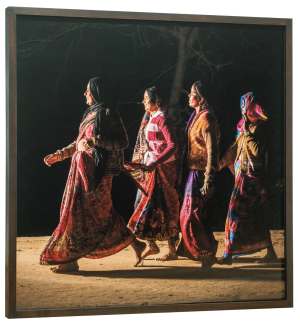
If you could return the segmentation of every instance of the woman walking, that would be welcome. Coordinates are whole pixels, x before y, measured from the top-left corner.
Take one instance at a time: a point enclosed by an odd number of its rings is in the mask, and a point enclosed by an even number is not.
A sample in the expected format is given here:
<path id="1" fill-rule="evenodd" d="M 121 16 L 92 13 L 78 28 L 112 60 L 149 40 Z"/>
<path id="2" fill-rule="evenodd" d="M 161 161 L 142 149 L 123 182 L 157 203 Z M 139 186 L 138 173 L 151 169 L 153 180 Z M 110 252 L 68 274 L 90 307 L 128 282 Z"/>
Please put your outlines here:
<path id="1" fill-rule="evenodd" d="M 40 256 L 40 265 L 59 265 L 50 269 L 55 272 L 66 272 L 75 271 L 79 268 L 77 260 L 83 257 L 96 259 L 108 256 L 120 251 L 130 244 L 134 246 L 140 259 L 141 250 L 133 235 L 128 229 L 122 217 L 113 209 L 111 197 L 112 178 L 120 173 L 123 163 L 123 151 L 128 145 L 127 134 L 117 110 L 103 107 L 100 102 L 101 78 L 92 78 L 88 84 L 85 94 L 86 102 L 89 106 L 84 113 L 79 129 L 79 134 L 77 140 L 67 147 L 47 156 L 44 161 L 49 166 L 68 157 L 72 158 L 70 170 L 61 205 L 59 224 L 46 245 Z"/>
<path id="2" fill-rule="evenodd" d="M 167 255 L 160 259 L 163 261 L 175 260 L 180 256 L 188 257 L 193 260 L 202 261 L 202 267 L 210 268 L 217 261 L 215 256 L 217 249 L 218 243 L 215 239 L 210 225 L 211 217 L 207 213 L 207 208 L 208 204 L 214 193 L 213 182 L 215 171 L 218 165 L 218 157 L 219 153 L 218 146 L 220 134 L 218 124 L 215 116 L 205 97 L 205 90 L 203 85 L 199 80 L 193 84 L 189 98 L 189 106 L 195 109 L 191 116 L 186 127 L 181 169 L 181 174 L 179 182 L 182 192 L 184 192 L 184 199 L 180 214 L 180 223 L 182 235 L 182 239 L 178 247 L 175 255 Z"/>
<path id="3" fill-rule="evenodd" d="M 264 208 L 267 197 L 267 193 L 265 189 L 267 158 L 268 132 L 268 122 L 262 108 L 258 105 L 252 92 L 250 92 L 241 97 L 240 105 L 242 117 L 237 126 L 237 135 L 235 143 L 229 147 L 220 163 L 220 169 L 226 166 L 234 168 L 235 178 L 235 182 L 229 206 L 225 228 L 225 252 L 219 260 L 219 264 L 232 264 L 232 256 L 248 253 L 253 253 L 261 250 L 267 247 L 267 254 L 261 261 L 270 261 L 276 259 L 277 257 L 272 244 L 269 230 L 267 225 Z"/>
<path id="4" fill-rule="evenodd" d="M 179 239 L 178 234 L 179 204 L 177 192 L 174 188 L 176 177 L 176 163 L 178 146 L 175 131 L 173 120 L 168 116 L 166 112 L 160 109 L 156 88 L 152 87 L 146 90 L 144 94 L 144 104 L 146 112 L 142 121 L 133 155 L 133 162 L 138 163 L 145 164 L 145 182 L 148 188 L 148 197 L 140 190 L 138 190 L 134 207 L 134 213 L 129 221 L 128 226 L 138 239 L 145 240 L 148 244 L 141 257 L 143 259 L 150 255 L 159 253 L 160 250 L 155 241 L 159 241 L 168 240 L 169 254 L 175 254 L 176 250 L 176 243 Z"/>

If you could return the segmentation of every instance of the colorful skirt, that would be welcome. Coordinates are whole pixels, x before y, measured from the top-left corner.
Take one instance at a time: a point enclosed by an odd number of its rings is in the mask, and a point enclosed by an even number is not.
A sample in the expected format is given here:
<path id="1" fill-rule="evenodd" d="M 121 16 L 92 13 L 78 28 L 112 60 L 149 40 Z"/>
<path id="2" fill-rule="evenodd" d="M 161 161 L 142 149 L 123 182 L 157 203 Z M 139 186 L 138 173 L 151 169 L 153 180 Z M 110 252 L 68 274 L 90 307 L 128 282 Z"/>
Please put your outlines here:
<path id="1" fill-rule="evenodd" d="M 94 173 L 95 169 L 94 154 L 93 148 L 85 152 L 78 151 L 73 155 L 69 174 L 62 201 L 60 215 L 60 221 L 58 226 L 47 243 L 40 256 L 40 264 L 45 265 L 51 265 L 68 263 L 79 259 L 83 257 L 94 259 L 102 258 L 117 253 L 133 242 L 134 237 L 127 227 L 122 217 L 113 209 L 111 197 L 112 176 L 104 176 L 96 190 L 93 190 L 95 184 Z"/>
<path id="2" fill-rule="evenodd" d="M 272 245 L 270 234 L 267 224 L 264 209 L 267 196 L 263 186 L 263 182 L 261 178 L 243 174 L 241 171 L 241 162 L 237 161 L 235 165 L 235 183 L 229 206 L 225 228 L 225 251 L 223 255 L 225 258 L 228 254 L 237 255 L 259 251 Z"/>
<path id="3" fill-rule="evenodd" d="M 200 190 L 203 186 L 204 182 L 204 171 L 198 170 L 189 170 L 188 177 L 185 186 L 184 199 L 180 214 L 180 223 L 182 235 L 182 239 L 178 247 L 177 252 L 178 255 L 187 257 L 194 260 L 199 260 L 202 256 L 206 256 L 211 254 L 215 254 L 217 248 L 218 242 L 215 240 L 213 232 L 211 228 L 211 217 L 207 212 L 208 204 L 213 195 L 201 195 Z"/>
<path id="4" fill-rule="evenodd" d="M 148 197 L 142 193 L 140 189 L 138 190 L 134 207 L 134 212 L 128 224 L 129 229 L 134 233 L 137 238 L 149 241 L 159 240 L 163 241 L 178 236 L 179 230 L 178 226 L 179 212 L 179 202 L 176 190 L 174 189 L 176 177 L 176 166 L 175 162 L 169 162 L 158 166 L 153 172 L 146 174 L 146 181 L 148 192 Z"/>

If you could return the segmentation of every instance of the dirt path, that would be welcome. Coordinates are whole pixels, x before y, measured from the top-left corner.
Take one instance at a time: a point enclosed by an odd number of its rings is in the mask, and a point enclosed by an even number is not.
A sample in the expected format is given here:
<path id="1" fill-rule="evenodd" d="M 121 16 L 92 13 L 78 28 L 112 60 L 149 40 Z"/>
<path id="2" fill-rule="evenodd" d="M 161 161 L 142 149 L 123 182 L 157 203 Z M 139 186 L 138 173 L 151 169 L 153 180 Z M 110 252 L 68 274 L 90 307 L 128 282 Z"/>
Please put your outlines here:
<path id="1" fill-rule="evenodd" d="M 19 237 L 17 241 L 17 310 L 39 309 L 106 306 L 113 305 L 145 305 L 195 302 L 257 300 L 283 299 L 285 291 L 283 266 L 280 261 L 276 263 L 258 265 L 253 263 L 255 259 L 264 255 L 265 251 L 250 256 L 237 259 L 232 266 L 224 266 L 214 265 L 211 271 L 206 272 L 202 271 L 200 263 L 183 258 L 176 261 L 162 263 L 155 261 L 154 257 L 149 257 L 141 267 L 133 268 L 134 256 L 130 246 L 119 253 L 110 257 L 97 260 L 83 259 L 79 261 L 80 268 L 78 272 L 66 274 L 56 274 L 51 272 L 49 266 L 39 266 L 39 255 L 49 237 Z M 284 240 L 283 231 L 272 231 L 272 238 L 276 252 L 279 258 L 284 258 Z M 223 233 L 215 233 L 216 238 L 219 242 L 219 248 L 217 256 L 221 256 L 224 245 Z M 167 243 L 160 243 L 161 254 L 167 250 Z"/>

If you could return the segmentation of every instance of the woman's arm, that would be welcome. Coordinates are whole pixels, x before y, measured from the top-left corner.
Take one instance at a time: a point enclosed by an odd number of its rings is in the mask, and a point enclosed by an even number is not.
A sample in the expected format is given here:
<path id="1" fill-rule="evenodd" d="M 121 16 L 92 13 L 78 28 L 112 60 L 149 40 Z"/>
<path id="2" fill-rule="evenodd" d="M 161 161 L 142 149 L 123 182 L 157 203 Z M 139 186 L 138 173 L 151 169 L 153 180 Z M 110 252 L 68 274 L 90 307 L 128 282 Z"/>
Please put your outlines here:
<path id="1" fill-rule="evenodd" d="M 54 154 L 59 154 L 61 151 L 61 160 L 65 160 L 64 159 L 72 157 L 76 150 L 76 141 L 75 141 L 69 145 L 61 150 L 59 150 Z"/>
<path id="2" fill-rule="evenodd" d="M 45 164 L 49 166 L 49 167 L 54 163 L 61 161 L 72 156 L 76 150 L 76 141 L 75 141 L 66 147 L 60 150 L 58 150 L 53 154 L 51 154 L 45 157 L 44 160 Z"/>
<path id="3" fill-rule="evenodd" d="M 224 167 L 229 165 L 233 165 L 236 158 L 237 150 L 237 142 L 235 142 L 228 147 L 219 164 L 220 169 Z"/>
<path id="4" fill-rule="evenodd" d="M 247 146 L 255 157 L 259 156 L 266 148 L 267 145 L 268 129 L 267 125 L 258 125 L 254 133 L 252 133 L 249 131 L 244 135 Z"/>
<path id="5" fill-rule="evenodd" d="M 169 117 L 165 118 L 164 118 L 160 125 L 160 129 L 166 141 L 167 145 L 166 149 L 156 158 L 156 164 L 159 164 L 163 163 L 172 157 L 178 150 L 178 144 L 173 120 Z"/>
<path id="6" fill-rule="evenodd" d="M 214 177 L 215 171 L 215 170 L 218 166 L 219 158 L 219 151 L 218 147 L 219 137 L 219 131 L 218 127 L 217 122 L 216 120 L 208 120 L 207 124 L 209 125 L 202 131 L 202 135 L 204 139 L 206 145 L 207 153 L 207 163 L 205 175 L 205 180 L 208 181 L 212 181 Z"/>

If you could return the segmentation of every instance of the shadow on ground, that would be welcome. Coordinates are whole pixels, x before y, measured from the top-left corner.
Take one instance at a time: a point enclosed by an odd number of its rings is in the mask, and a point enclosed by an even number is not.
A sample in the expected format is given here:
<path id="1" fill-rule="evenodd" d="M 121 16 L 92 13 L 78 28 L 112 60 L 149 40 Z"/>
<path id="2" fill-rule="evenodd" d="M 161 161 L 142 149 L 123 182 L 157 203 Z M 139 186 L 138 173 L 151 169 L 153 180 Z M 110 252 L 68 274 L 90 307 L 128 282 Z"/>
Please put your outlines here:
<path id="1" fill-rule="evenodd" d="M 252 257 L 250 262 L 249 258 L 244 258 L 239 260 L 234 260 L 234 267 L 222 266 L 214 267 L 208 270 L 201 267 L 201 263 L 195 263 L 195 267 L 182 267 L 172 266 L 169 261 L 168 264 L 160 263 L 156 266 L 151 265 L 147 267 L 147 260 L 144 261 L 144 265 L 133 269 L 101 271 L 83 271 L 85 270 L 70 273 L 66 273 L 66 275 L 75 276 L 94 277 L 117 278 L 124 278 L 166 279 L 196 280 L 207 279 L 211 279 L 216 280 L 221 279 L 236 280 L 267 281 L 274 281 L 283 280 L 285 275 L 284 265 L 281 259 L 276 262 L 265 264 L 258 264 L 254 263 L 257 259 Z M 238 265 L 243 264 L 242 267 Z"/>

